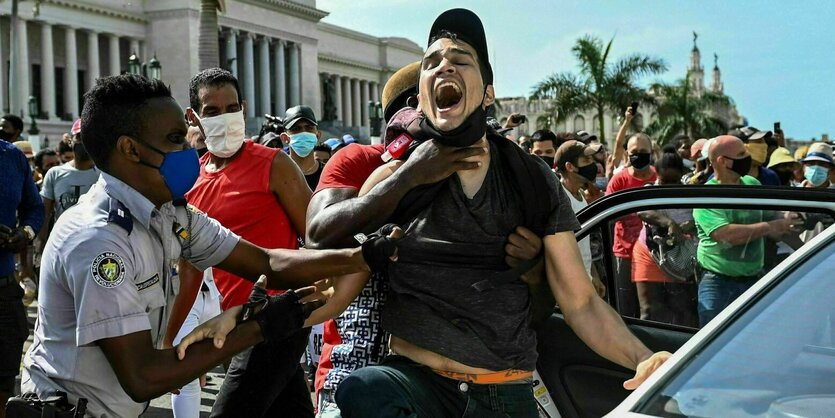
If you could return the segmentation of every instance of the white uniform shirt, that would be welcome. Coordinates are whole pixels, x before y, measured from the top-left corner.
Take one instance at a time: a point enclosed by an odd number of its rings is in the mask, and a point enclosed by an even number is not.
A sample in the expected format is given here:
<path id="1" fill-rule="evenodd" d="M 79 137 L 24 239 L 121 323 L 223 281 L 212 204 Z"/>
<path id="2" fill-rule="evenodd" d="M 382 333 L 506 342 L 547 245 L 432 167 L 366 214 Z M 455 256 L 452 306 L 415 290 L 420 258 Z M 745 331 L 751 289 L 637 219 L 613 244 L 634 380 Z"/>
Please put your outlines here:
<path id="1" fill-rule="evenodd" d="M 179 287 L 174 268 L 181 255 L 200 269 L 206 269 L 223 261 L 239 241 L 239 237 L 206 215 L 182 206 L 176 207 L 169 202 L 156 209 L 150 201 L 128 185 L 103 172 L 97 183 L 58 220 L 49 238 L 42 258 L 39 293 L 39 305 L 33 343 L 25 357 L 22 390 L 36 392 L 42 399 L 59 390 L 67 393 L 72 403 L 82 396 L 88 400 L 88 414 L 97 417 L 137 417 L 146 405 L 133 402 L 120 385 L 113 370 L 96 341 L 150 329 L 154 344 L 159 346 L 165 333 L 170 306 Z"/>

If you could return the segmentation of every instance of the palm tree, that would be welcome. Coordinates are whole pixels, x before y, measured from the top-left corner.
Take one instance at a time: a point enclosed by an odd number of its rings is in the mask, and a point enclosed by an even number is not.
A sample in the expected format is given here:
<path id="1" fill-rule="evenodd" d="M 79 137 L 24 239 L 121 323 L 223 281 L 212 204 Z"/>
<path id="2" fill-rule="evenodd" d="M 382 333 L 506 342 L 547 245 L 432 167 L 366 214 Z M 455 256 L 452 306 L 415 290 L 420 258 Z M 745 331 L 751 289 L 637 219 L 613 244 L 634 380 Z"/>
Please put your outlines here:
<path id="1" fill-rule="evenodd" d="M 580 65 L 579 75 L 567 72 L 552 74 L 532 88 L 531 99 L 550 99 L 551 103 L 546 120 L 549 125 L 556 124 L 569 115 L 596 108 L 601 142 L 605 140 L 604 118 L 606 109 L 620 114 L 632 101 L 639 101 L 643 103 L 654 103 L 654 99 L 643 89 L 637 86 L 636 81 L 639 77 L 660 73 L 667 70 L 667 65 L 663 60 L 640 54 L 634 54 L 621 59 L 614 63 L 608 61 L 614 37 L 605 46 L 599 38 L 589 35 L 579 38 L 572 50 Z"/>
<path id="2" fill-rule="evenodd" d="M 199 69 L 219 67 L 218 17 L 217 12 L 224 10 L 224 0 L 201 0 L 200 11 L 198 47 Z"/>
<path id="3" fill-rule="evenodd" d="M 715 110 L 721 107 L 731 105 L 730 99 L 723 94 L 704 90 L 701 95 L 697 95 L 692 92 L 689 75 L 683 79 L 671 84 L 661 83 L 654 83 L 649 90 L 658 98 L 657 117 L 645 130 L 662 145 L 671 140 L 677 135 L 682 134 L 692 138 L 710 138 L 725 133 L 728 129 L 728 123 L 715 115 Z"/>

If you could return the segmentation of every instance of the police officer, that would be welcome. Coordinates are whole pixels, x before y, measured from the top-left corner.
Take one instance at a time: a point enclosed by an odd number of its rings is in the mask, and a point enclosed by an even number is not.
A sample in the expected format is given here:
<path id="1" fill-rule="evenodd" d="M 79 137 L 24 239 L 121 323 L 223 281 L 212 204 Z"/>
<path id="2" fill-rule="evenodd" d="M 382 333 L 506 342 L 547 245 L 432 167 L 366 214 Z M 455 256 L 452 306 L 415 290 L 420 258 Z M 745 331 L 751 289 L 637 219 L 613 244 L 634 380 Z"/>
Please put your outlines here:
<path id="1" fill-rule="evenodd" d="M 137 417 L 144 409 L 143 403 L 189 382 L 236 353 L 263 340 L 278 340 L 298 330 L 311 306 L 299 303 L 299 295 L 291 291 L 279 297 L 260 296 L 259 303 L 244 306 L 245 315 L 224 341 L 201 341 L 190 346 L 188 356 L 176 355 L 172 349 L 160 350 L 170 304 L 178 287 L 174 265 L 181 257 L 202 270 L 214 265 L 254 281 L 263 272 L 271 288 L 298 288 L 325 277 L 368 270 L 362 253 L 390 255 L 395 251 L 389 240 L 378 240 L 360 249 L 325 251 L 264 250 L 240 238 L 209 217 L 186 206 L 183 197 L 199 176 L 198 154 L 187 144 L 183 113 L 163 83 L 128 74 L 101 78 L 86 95 L 81 127 L 84 145 L 102 173 L 98 181 L 82 199 L 59 219 L 47 243 L 42 259 L 39 309 L 34 341 L 26 356 L 22 390 L 45 398 L 60 390 L 67 393 L 72 403 L 83 397 L 89 401 L 88 413 L 98 417 Z M 226 317 L 240 314 L 240 309 L 225 312 Z"/>

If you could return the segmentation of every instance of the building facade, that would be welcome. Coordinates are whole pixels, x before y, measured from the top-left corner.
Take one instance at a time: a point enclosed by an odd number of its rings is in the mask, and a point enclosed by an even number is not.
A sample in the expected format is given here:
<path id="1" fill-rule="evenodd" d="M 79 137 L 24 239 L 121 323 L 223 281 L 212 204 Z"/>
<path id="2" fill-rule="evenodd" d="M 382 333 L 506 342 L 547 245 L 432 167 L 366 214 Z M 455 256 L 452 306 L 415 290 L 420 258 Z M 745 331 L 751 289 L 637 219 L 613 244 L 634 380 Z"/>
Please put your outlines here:
<path id="1" fill-rule="evenodd" d="M 42 134 L 54 144 L 80 114 L 85 92 L 101 77 L 127 72 L 129 55 L 136 54 L 143 63 L 155 56 L 162 65 L 161 80 L 171 86 L 173 96 L 183 108 L 188 107 L 188 83 L 198 71 L 199 0 L 41 0 L 20 2 L 17 26 L 15 71 L 10 71 L 11 39 L 11 1 L 0 2 L 0 62 L 7 64 L 0 67 L 0 110 L 24 116 L 28 129 L 30 123 L 28 97 L 35 96 L 38 106 L 34 115 Z M 219 64 L 239 77 L 242 99 L 247 101 L 247 132 L 257 132 L 264 114 L 282 115 L 287 108 L 299 104 L 310 105 L 321 119 L 329 119 L 332 129 L 367 137 L 370 125 L 369 101 L 376 102 L 388 77 L 402 66 L 420 59 L 423 51 L 417 44 L 402 38 L 380 38 L 321 22 L 329 13 L 317 8 L 315 0 L 225 0 L 225 11 L 218 13 Z M 14 79 L 12 95 L 9 90 L 9 77 Z"/>
<path id="2" fill-rule="evenodd" d="M 537 129 L 542 128 L 542 120 L 550 115 L 550 100 L 530 100 L 525 97 L 498 98 L 501 107 L 497 110 L 497 118 L 502 122 L 511 113 L 526 114 L 528 122 L 508 134 L 517 137 L 530 134 Z M 597 111 L 593 109 L 585 112 L 569 115 L 550 129 L 556 132 L 577 131 L 584 130 L 600 136 L 601 132 L 599 124 Z M 701 96 L 706 90 L 704 82 L 705 78 L 704 69 L 702 65 L 700 52 L 694 41 L 694 45 L 690 57 L 690 64 L 687 70 L 692 93 Z M 720 106 L 713 109 L 713 114 L 721 119 L 729 126 L 746 124 L 744 118 L 738 114 L 735 104 L 730 106 Z M 639 107 L 638 112 L 634 117 L 633 127 L 639 131 L 645 128 L 656 119 L 657 115 L 653 106 L 642 103 Z M 604 114 L 604 129 L 606 141 L 613 142 L 622 122 L 622 115 L 606 110 Z M 724 84 L 721 78 L 721 72 L 718 66 L 718 59 L 714 54 L 714 67 L 712 71 L 712 78 L 709 90 L 715 93 L 724 94 Z"/>

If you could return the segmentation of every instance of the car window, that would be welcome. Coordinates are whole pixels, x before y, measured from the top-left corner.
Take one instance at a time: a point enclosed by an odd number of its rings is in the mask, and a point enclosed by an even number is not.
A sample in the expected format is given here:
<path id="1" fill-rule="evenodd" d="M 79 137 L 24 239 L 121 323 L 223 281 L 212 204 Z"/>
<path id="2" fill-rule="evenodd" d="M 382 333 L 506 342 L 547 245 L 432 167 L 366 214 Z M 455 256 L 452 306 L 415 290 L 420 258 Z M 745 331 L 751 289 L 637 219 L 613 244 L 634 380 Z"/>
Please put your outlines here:
<path id="1" fill-rule="evenodd" d="M 835 294 L 835 245 L 831 242 L 806 260 L 724 330 L 646 402 L 636 412 L 669 417 L 719 416 L 726 417 L 829 416 L 835 409 L 835 306 L 832 299 Z"/>
<path id="2" fill-rule="evenodd" d="M 609 272 L 612 276 L 608 293 L 621 316 L 694 328 L 702 327 L 778 264 L 833 222 L 832 216 L 808 212 L 787 212 L 746 208 L 711 207 L 689 208 L 669 207 L 630 213 L 613 220 L 608 225 L 608 244 L 603 248 L 611 248 Z"/>

